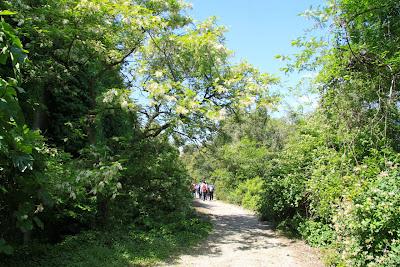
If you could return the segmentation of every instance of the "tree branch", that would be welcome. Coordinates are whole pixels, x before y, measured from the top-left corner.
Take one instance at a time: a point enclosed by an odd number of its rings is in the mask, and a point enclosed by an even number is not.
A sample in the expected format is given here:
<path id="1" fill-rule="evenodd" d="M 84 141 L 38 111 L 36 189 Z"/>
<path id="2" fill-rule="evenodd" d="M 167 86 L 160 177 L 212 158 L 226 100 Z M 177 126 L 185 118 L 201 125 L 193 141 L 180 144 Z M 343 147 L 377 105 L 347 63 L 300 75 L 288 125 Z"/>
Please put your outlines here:
<path id="1" fill-rule="evenodd" d="M 167 129 L 172 126 L 172 124 L 168 122 L 161 126 L 157 128 L 148 129 L 144 134 L 145 138 L 153 137 L 153 138 L 158 136 L 161 132 Z"/>
<path id="2" fill-rule="evenodd" d="M 178 82 L 179 81 L 177 75 L 176 75 L 174 70 L 169 60 L 170 60 L 169 54 L 168 56 L 165 51 L 166 50 L 161 49 L 161 48 L 150 32 L 149 31 L 149 35 L 155 46 L 164 56 L 165 60 L 166 58 L 166 63 L 169 70 L 173 78 L 174 82 Z"/>

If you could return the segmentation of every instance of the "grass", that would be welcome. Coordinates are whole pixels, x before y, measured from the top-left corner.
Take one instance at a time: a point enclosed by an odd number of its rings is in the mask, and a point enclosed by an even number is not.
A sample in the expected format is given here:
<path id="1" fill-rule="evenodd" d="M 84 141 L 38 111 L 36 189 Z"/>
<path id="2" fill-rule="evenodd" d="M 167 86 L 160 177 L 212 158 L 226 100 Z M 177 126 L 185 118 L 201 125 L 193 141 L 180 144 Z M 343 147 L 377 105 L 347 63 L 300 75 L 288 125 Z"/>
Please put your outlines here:
<path id="1" fill-rule="evenodd" d="M 105 231 L 87 231 L 75 236 L 70 236 L 60 243 L 55 245 L 36 244 L 23 248 L 18 251 L 11 257 L 4 259 L 0 259 L 0 266 L 30 266 L 34 267 L 59 266 L 77 267 L 96 266 L 152 266 L 161 261 L 173 258 L 188 250 L 189 247 L 193 246 L 206 237 L 211 230 L 211 223 L 203 219 L 197 218 L 187 219 L 187 220 L 169 224 L 146 231 L 140 230 L 133 226 L 127 226 L 122 228 Z"/>

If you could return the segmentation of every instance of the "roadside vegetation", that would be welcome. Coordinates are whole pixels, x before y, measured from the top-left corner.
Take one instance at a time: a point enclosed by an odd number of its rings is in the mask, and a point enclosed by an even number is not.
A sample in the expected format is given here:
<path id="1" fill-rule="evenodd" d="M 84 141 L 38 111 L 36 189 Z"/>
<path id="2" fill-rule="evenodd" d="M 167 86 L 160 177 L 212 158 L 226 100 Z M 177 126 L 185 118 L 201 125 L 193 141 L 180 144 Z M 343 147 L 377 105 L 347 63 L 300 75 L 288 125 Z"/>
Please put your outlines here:
<path id="1" fill-rule="evenodd" d="M 0 266 L 89 266 L 151 265 L 175 255 L 200 241 L 211 229 L 210 223 L 193 215 L 190 183 L 203 178 L 216 185 L 217 197 L 257 211 L 261 218 L 275 222 L 277 226 L 305 239 L 308 243 L 326 249 L 326 264 L 333 266 L 400 266 L 400 160 L 399 95 L 398 90 L 400 67 L 400 4 L 398 0 L 375 1 L 367 0 L 330 0 L 321 8 L 307 11 L 304 15 L 316 21 L 316 28 L 326 31 L 328 36 L 302 36 L 291 43 L 302 51 L 292 56 L 277 56 L 287 62 L 284 72 L 309 71 L 317 74 L 309 86 L 318 97 L 318 108 L 308 113 L 293 111 L 282 118 L 271 117 L 271 111 L 278 107 L 279 95 L 271 93 L 269 87 L 277 82 L 276 78 L 261 72 L 246 62 L 232 63 L 232 52 L 225 47 L 224 27 L 218 25 L 214 18 L 195 23 L 187 14 L 188 4 L 178 0 L 114 0 L 3 0 L 0 6 Z"/>
<path id="2" fill-rule="evenodd" d="M 85 231 L 77 235 L 67 237 L 62 241 L 54 245 L 49 244 L 37 243 L 32 244 L 28 247 L 23 247 L 18 250 L 13 257 L 6 258 L 3 262 L 4 266 L 45 266 L 83 266 L 152 266 L 162 261 L 169 260 L 180 253 L 184 253 L 189 251 L 191 246 L 195 245 L 206 237 L 212 228 L 209 222 L 199 218 L 192 218 L 171 223 L 139 229 L 137 225 L 121 226 L 115 229 L 111 228 Z"/>
<path id="3" fill-rule="evenodd" d="M 275 101 L 268 93 L 267 85 L 274 80 L 245 62 L 234 65 L 229 61 L 232 52 L 224 47 L 224 28 L 217 25 L 214 18 L 196 23 L 187 15 L 188 5 L 181 1 L 70 0 L 0 1 L 0 261 L 0 265 L 61 266 L 120 266 L 126 264 L 153 264 L 168 257 L 206 237 L 211 225 L 194 217 L 189 187 L 192 180 L 180 158 L 178 147 L 188 140 L 206 138 L 217 131 L 218 121 L 232 113 L 247 109 L 251 105 L 266 105 Z M 251 83 L 253 90 L 246 90 Z"/>
<path id="4" fill-rule="evenodd" d="M 400 198 L 399 95 L 398 90 L 400 67 L 400 5 L 398 1 L 390 0 L 383 2 L 343 0 L 339 1 L 328 1 L 325 7 L 307 11 L 304 15 L 315 20 L 317 29 L 324 28 L 329 36 L 307 36 L 296 39 L 291 43 L 302 51 L 295 56 L 277 56 L 288 63 L 283 71 L 310 71 L 317 74 L 310 87 L 319 99 L 317 109 L 306 114 L 294 111 L 288 113 L 285 118 L 272 118 L 268 110 L 258 109 L 250 114 L 239 114 L 224 121 L 221 125 L 222 133 L 203 146 L 186 146 L 184 158 L 193 176 L 203 175 L 215 181 L 218 197 L 257 211 L 263 219 L 273 221 L 281 228 L 305 239 L 309 244 L 325 248 L 327 266 L 400 266 L 400 252 Z"/>

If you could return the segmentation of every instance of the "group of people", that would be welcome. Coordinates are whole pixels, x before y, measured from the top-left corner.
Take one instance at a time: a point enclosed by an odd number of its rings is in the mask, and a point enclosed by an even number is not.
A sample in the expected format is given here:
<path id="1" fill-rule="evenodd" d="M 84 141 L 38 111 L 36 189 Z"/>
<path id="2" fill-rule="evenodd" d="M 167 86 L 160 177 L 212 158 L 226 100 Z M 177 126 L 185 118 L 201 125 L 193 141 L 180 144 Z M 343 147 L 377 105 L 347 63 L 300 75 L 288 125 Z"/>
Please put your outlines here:
<path id="1" fill-rule="evenodd" d="M 212 184 L 206 184 L 208 183 L 204 180 L 202 180 L 202 181 L 196 184 L 197 183 L 193 183 L 191 188 L 193 196 L 200 199 L 203 199 L 204 202 L 206 199 L 213 200 L 214 196 L 215 186 Z"/>

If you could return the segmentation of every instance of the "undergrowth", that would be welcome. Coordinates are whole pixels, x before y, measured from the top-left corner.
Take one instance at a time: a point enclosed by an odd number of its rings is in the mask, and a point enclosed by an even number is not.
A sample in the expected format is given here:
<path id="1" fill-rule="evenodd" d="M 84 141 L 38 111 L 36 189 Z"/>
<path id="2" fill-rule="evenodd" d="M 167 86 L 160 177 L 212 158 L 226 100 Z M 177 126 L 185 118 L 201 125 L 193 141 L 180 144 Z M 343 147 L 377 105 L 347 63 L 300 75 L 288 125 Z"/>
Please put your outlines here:
<path id="1" fill-rule="evenodd" d="M 137 226 L 132 225 L 99 231 L 90 230 L 74 236 L 69 236 L 63 241 L 55 245 L 45 244 L 37 244 L 20 248 L 12 257 L 8 257 L 0 260 L 0 266 L 16 267 L 21 266 L 41 267 L 52 266 L 84 267 L 89 266 L 152 266 L 161 261 L 173 258 L 179 254 L 184 252 L 190 247 L 196 244 L 208 235 L 212 227 L 210 222 L 200 218 L 192 218 L 160 226 L 156 226 L 150 229 L 138 229 Z"/>

